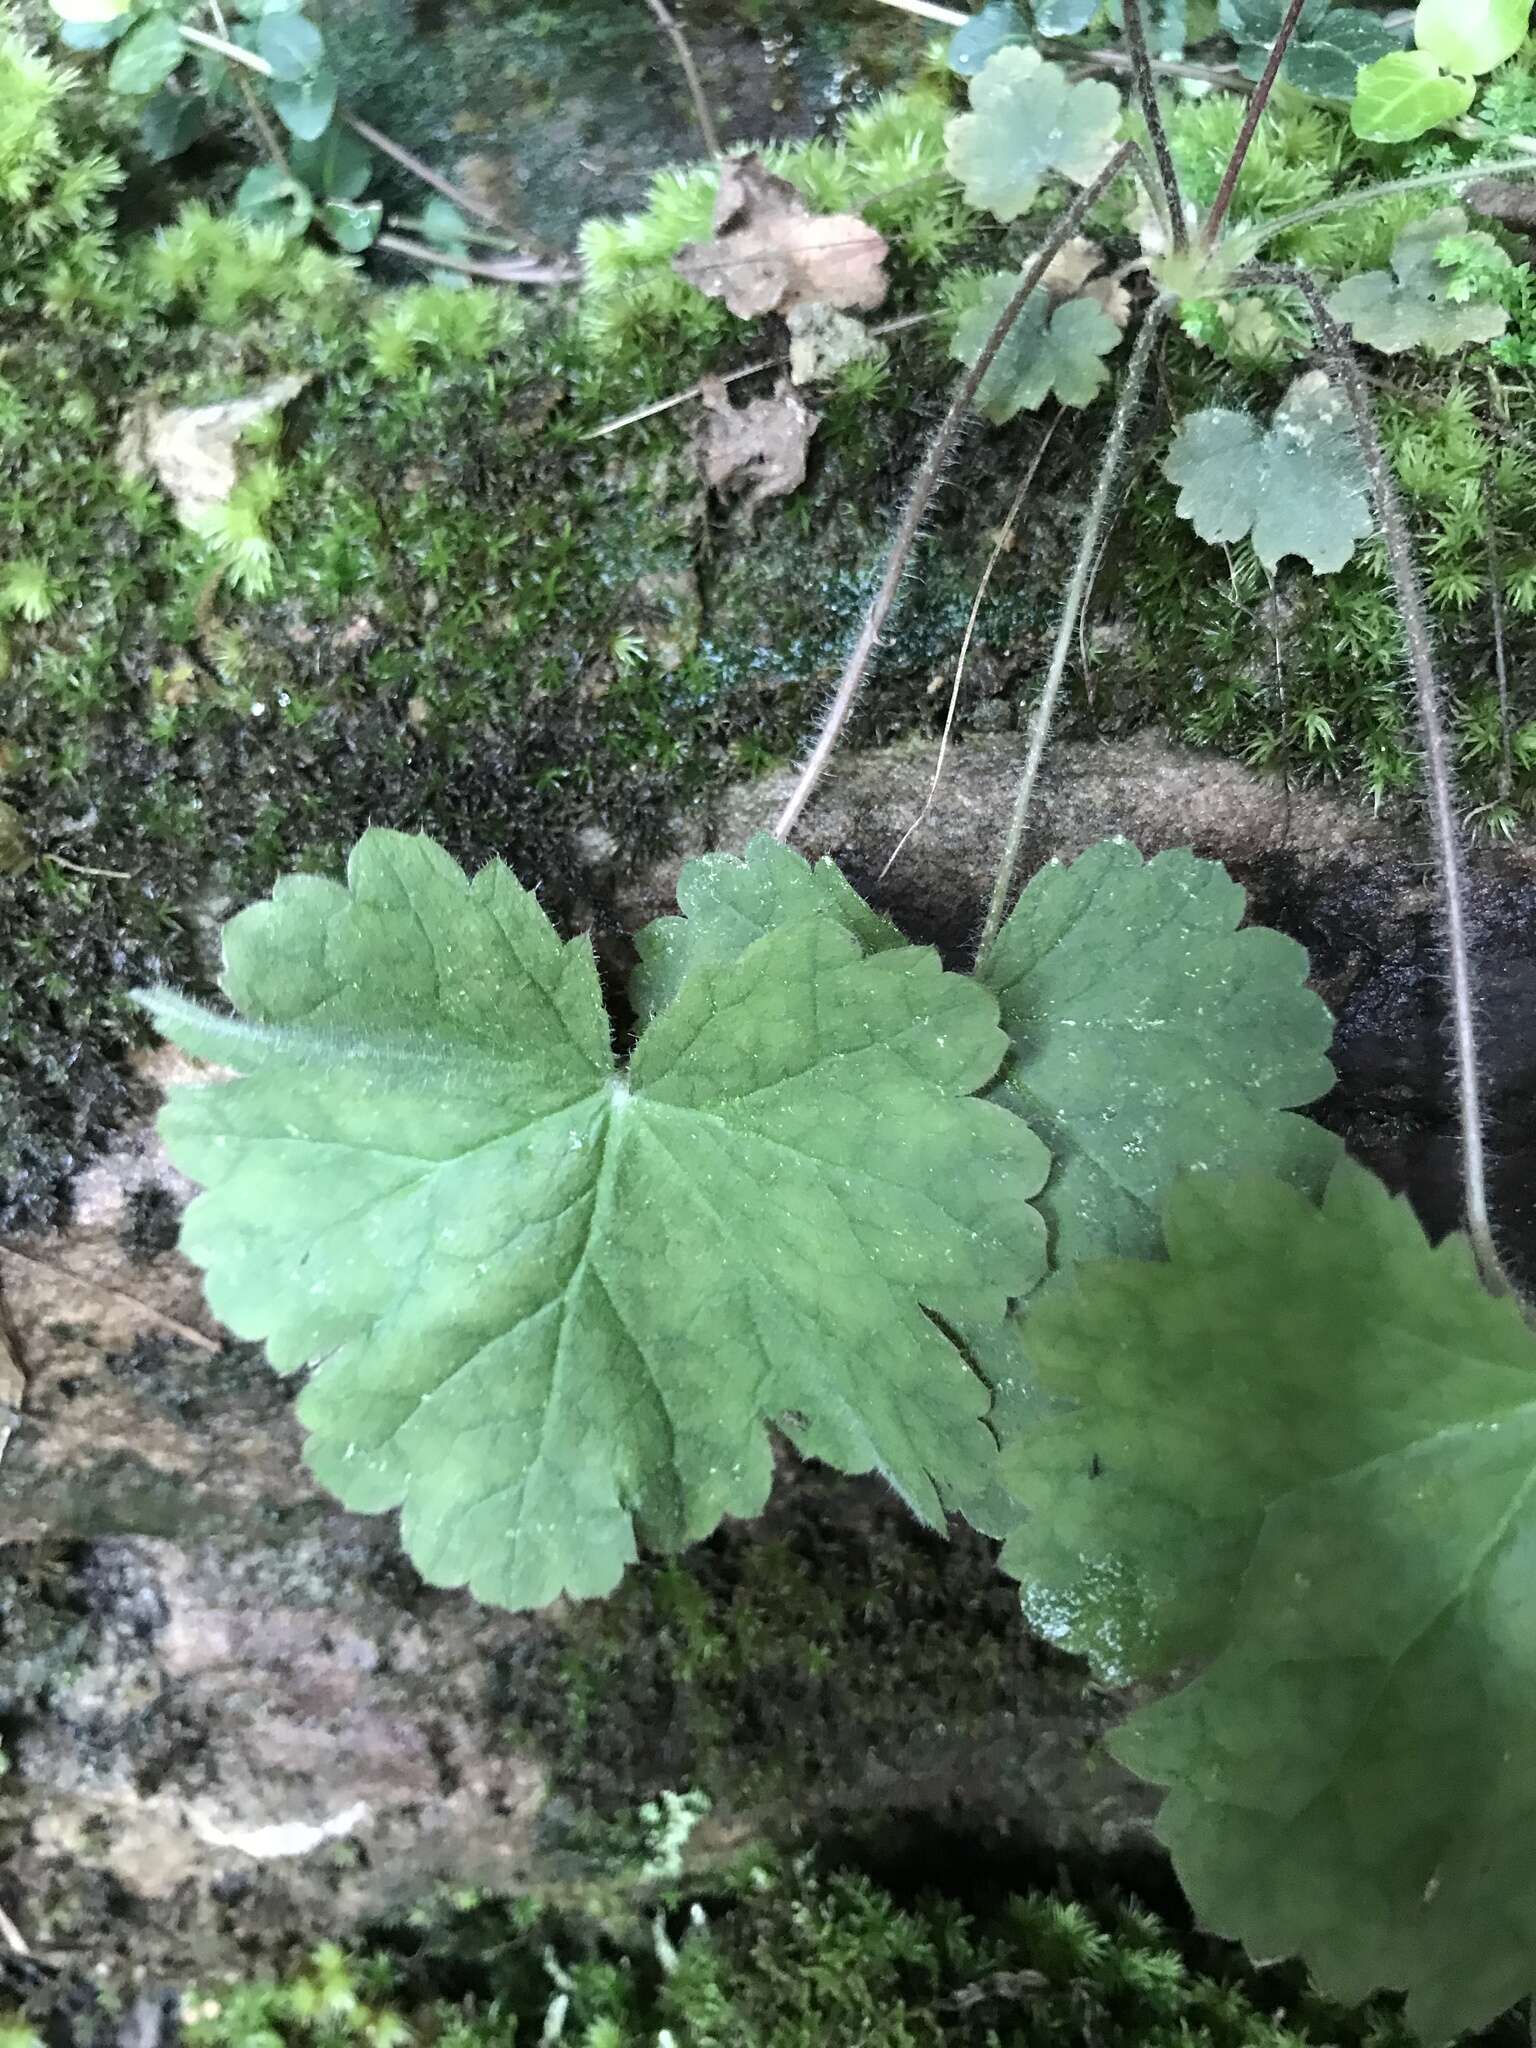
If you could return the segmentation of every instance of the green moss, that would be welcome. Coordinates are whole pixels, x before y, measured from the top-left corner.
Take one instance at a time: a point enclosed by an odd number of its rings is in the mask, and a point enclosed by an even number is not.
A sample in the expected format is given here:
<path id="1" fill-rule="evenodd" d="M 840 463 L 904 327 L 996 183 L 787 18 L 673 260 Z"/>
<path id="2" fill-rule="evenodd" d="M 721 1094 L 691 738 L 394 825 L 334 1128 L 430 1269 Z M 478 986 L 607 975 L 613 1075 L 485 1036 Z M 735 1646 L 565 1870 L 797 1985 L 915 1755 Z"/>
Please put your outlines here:
<path id="1" fill-rule="evenodd" d="M 643 1896 L 581 1911 L 525 1899 L 511 1904 L 471 1894 L 450 1895 L 352 1951 L 325 1944 L 289 1977 L 199 1988 L 183 2000 L 190 2048 L 396 2048 L 428 2042 L 471 2048 L 563 2040 L 590 2048 L 828 2048 L 959 2048 L 1076 2048 L 1298 2048 L 1311 2041 L 1347 2048 L 1405 2048 L 1407 2038 L 1386 2010 L 1339 2011 L 1310 1998 L 1287 1972 L 1254 1973 L 1226 1952 L 1184 1943 L 1153 1915 L 1122 1899 L 1094 1905 L 1038 1894 L 1000 1895 L 968 1906 L 929 1893 L 903 1899 L 865 1876 L 799 1865 L 753 1868 L 732 1884 L 648 1915 Z"/>

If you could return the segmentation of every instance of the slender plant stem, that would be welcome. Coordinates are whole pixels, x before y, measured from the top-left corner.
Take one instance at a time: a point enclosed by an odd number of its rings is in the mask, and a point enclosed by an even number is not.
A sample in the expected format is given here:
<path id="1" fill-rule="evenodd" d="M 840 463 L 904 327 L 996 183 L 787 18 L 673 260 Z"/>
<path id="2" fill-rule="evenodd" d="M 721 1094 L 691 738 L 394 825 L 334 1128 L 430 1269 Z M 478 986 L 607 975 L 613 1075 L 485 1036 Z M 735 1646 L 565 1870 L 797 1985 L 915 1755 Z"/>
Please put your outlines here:
<path id="1" fill-rule="evenodd" d="M 970 652 L 979 618 L 998 564 L 1011 542 L 1020 511 L 1042 464 L 1062 415 L 1058 413 L 1043 434 L 1029 465 L 1015 490 L 1002 526 L 997 535 L 973 600 L 958 654 L 933 772 L 922 806 L 897 843 L 880 872 L 881 882 L 930 814 L 939 789 L 945 767 Z"/>
<path id="2" fill-rule="evenodd" d="M 1348 209 L 1377 203 L 1381 199 L 1433 188 L 1473 183 L 1503 175 L 1530 175 L 1536 172 L 1536 157 L 1528 156 L 1475 165 L 1466 165 L 1390 180 L 1353 190 L 1269 221 L 1244 228 L 1227 246 L 1244 261 L 1281 234 Z"/>
<path id="3" fill-rule="evenodd" d="M 1108 437 L 1067 588 L 1045 681 L 1032 719 L 1026 755 L 978 949 L 978 967 L 984 962 L 1009 908 L 1032 799 L 1073 642 L 1079 613 L 1097 559 L 1100 539 L 1118 499 L 1127 447 L 1161 329 L 1171 302 L 1159 298 L 1146 312 L 1122 381 Z"/>
<path id="4" fill-rule="evenodd" d="M 293 175 L 291 165 L 275 129 L 264 113 L 243 68 L 237 66 L 234 71 L 235 82 L 250 119 L 271 161 L 285 179 L 291 179 Z M 209 0 L 210 13 L 219 36 L 228 40 L 228 26 L 218 0 Z"/>
<path id="5" fill-rule="evenodd" d="M 1494 464 L 1490 461 L 1483 471 L 1482 490 L 1489 582 L 1490 611 L 1494 642 L 1495 675 L 1500 711 L 1501 760 L 1500 795 L 1507 800 L 1511 793 L 1513 778 L 1511 723 L 1501 556 L 1497 533 L 1498 495 L 1494 477 Z M 1495 372 L 1488 370 L 1489 395 L 1495 411 L 1502 411 L 1503 403 Z"/>
<path id="6" fill-rule="evenodd" d="M 1165 203 L 1173 248 L 1182 251 L 1187 247 L 1188 237 L 1182 192 L 1156 93 L 1140 0 L 1123 0 L 1123 23 L 1130 56 L 1133 86 L 1148 133 Z"/>
<path id="7" fill-rule="evenodd" d="M 718 133 L 699 72 L 686 37 L 679 23 L 664 0 L 645 0 L 650 12 L 672 43 L 685 78 L 692 101 L 695 115 L 708 155 L 718 159 L 724 154 Z"/>
<path id="8" fill-rule="evenodd" d="M 1486 1286 L 1498 1294 L 1510 1291 L 1493 1238 L 1488 1209 L 1480 1070 L 1467 925 L 1462 851 L 1456 825 L 1450 749 L 1441 708 L 1442 695 L 1434 664 L 1432 635 L 1415 568 L 1412 543 L 1390 465 L 1378 431 L 1368 389 L 1348 336 L 1330 314 L 1320 288 L 1306 271 L 1288 268 L 1264 274 L 1265 281 L 1293 286 L 1306 301 L 1323 353 L 1350 405 L 1392 577 L 1414 689 L 1424 754 L 1426 787 L 1437 856 L 1446 927 L 1456 1082 L 1460 1109 L 1463 1195 L 1468 1235 Z"/>
<path id="9" fill-rule="evenodd" d="M 1290 0 L 1257 86 L 1246 107 L 1242 123 L 1216 195 L 1201 231 L 1202 246 L 1208 250 L 1214 248 L 1232 202 L 1240 175 L 1259 123 L 1273 90 L 1287 49 L 1293 37 L 1306 0 Z"/>
<path id="10" fill-rule="evenodd" d="M 268 61 L 223 37 L 212 34 L 183 23 L 180 27 L 180 34 L 185 41 L 224 58 L 239 67 L 269 79 L 274 76 L 273 67 Z"/>
<path id="11" fill-rule="evenodd" d="M 343 111 L 338 118 L 363 140 L 410 172 L 419 180 L 461 209 L 502 232 L 510 233 L 510 227 L 493 208 L 433 169 L 408 149 L 359 116 Z"/>
<path id="12" fill-rule="evenodd" d="M 922 523 L 974 399 L 1003 344 L 1052 261 L 1102 195 L 1139 154 L 1134 143 L 1122 144 L 1096 178 L 1079 192 L 1057 220 L 1027 268 L 974 363 L 957 384 L 949 408 L 922 461 L 889 550 L 883 575 L 846 663 L 821 728 L 789 798 L 774 825 L 773 836 L 784 841 L 794 829 L 843 732 L 900 587 Z"/>
<path id="13" fill-rule="evenodd" d="M 531 257 L 510 257 L 502 261 L 479 261 L 417 242 L 390 232 L 378 234 L 374 246 L 427 265 L 502 284 L 556 285 L 571 282 L 574 273 L 563 264 L 548 264 Z"/>

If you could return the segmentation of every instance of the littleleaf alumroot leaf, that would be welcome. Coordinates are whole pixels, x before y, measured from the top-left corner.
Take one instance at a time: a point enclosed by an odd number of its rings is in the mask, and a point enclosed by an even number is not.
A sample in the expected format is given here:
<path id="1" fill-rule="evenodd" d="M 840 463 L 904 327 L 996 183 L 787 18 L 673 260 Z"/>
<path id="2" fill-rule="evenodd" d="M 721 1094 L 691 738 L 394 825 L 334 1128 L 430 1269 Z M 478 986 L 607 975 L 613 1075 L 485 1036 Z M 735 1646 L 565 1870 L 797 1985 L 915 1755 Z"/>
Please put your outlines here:
<path id="1" fill-rule="evenodd" d="M 1111 155 L 1120 117 L 1120 97 L 1110 85 L 1095 81 L 1070 83 L 1061 67 L 1042 58 L 1034 48 L 1008 46 L 994 53 L 970 84 L 971 111 L 951 119 L 946 132 L 949 168 L 964 188 L 967 201 L 1006 223 L 1030 207 L 1045 177 L 1054 172 L 1085 185 L 1098 175 Z"/>
<path id="2" fill-rule="evenodd" d="M 1101 359 L 1117 346 L 1122 332 L 1094 297 L 1077 297 L 1055 305 L 1046 289 L 1032 293 L 977 390 L 976 409 L 996 423 L 1004 423 L 1022 410 L 1036 410 L 1052 395 L 1065 405 L 1080 407 L 1092 403 L 1109 376 Z M 967 365 L 975 362 L 1019 284 L 1017 275 L 995 272 L 956 328 L 950 354 Z"/>
<path id="3" fill-rule="evenodd" d="M 772 1471 L 766 1424 L 778 1419 L 804 1451 L 848 1470 L 876 1469 L 928 1520 L 950 1499 L 986 1486 L 995 1461 L 984 1389 L 925 1310 L 986 1321 L 1043 1268 L 1043 1226 L 1027 1200 L 1044 1175 L 1040 1146 L 1014 1117 L 974 1097 L 1003 1057 L 994 998 L 922 949 L 894 945 L 867 957 L 836 916 L 812 915 L 770 931 L 727 961 L 700 958 L 619 1069 L 587 941 L 562 944 L 534 898 L 495 862 L 471 881 L 430 841 L 370 831 L 352 854 L 347 886 L 295 876 L 225 929 L 225 992 L 240 1015 L 221 1017 L 164 992 L 145 1000 L 166 1035 L 245 1078 L 175 1095 L 161 1122 L 172 1157 L 208 1190 L 187 1212 L 184 1247 L 207 1271 L 210 1304 L 237 1334 L 264 1339 L 277 1370 L 316 1366 L 300 1404 L 311 1465 L 347 1504 L 366 1512 L 401 1504 L 404 1543 L 427 1578 L 512 1607 L 611 1589 L 640 1539 L 673 1548 L 762 1505 Z"/>
<path id="4" fill-rule="evenodd" d="M 1286 554 L 1299 554 L 1318 571 L 1338 570 L 1350 559 L 1356 542 L 1372 531 L 1368 481 L 1347 401 L 1320 371 L 1299 377 L 1277 407 L 1269 429 L 1247 413 L 1214 407 L 1182 420 L 1162 466 L 1169 480 L 1182 486 L 1176 507 L 1204 540 L 1230 542 L 1250 537 L 1258 560 L 1271 572 Z"/>
<path id="5" fill-rule="evenodd" d="M 1436 255 L 1441 243 L 1454 236 L 1479 247 L 1494 264 L 1510 261 L 1490 234 L 1467 235 L 1467 218 L 1460 208 L 1451 207 L 1406 226 L 1394 240 L 1390 271 L 1371 271 L 1346 279 L 1331 295 L 1327 303 L 1332 316 L 1350 328 L 1356 340 L 1389 355 L 1420 347 L 1432 355 L 1445 355 L 1468 343 L 1489 341 L 1506 331 L 1508 315 L 1504 308 L 1491 300 L 1455 299 L 1447 295 L 1457 276 L 1456 267 L 1441 262 Z"/>
<path id="6" fill-rule="evenodd" d="M 1536 1342 L 1515 1301 L 1486 1294 L 1464 1238 L 1430 1248 L 1410 1211 L 1359 1168 L 1340 1167 L 1320 1208 L 1272 1181 L 1187 1181 L 1169 1204 L 1166 1262 L 1089 1264 L 1047 1294 L 1029 1324 L 1035 1366 L 1048 1393 L 1075 1405 L 1045 1418 L 1008 1453 L 1008 1477 L 1033 1512 L 1006 1552 L 1034 1622 L 1116 1682 L 1199 1660 L 1205 1673 L 1131 1719 L 1113 1745 L 1126 1763 L 1170 1788 L 1159 1826 L 1197 1913 L 1258 1955 L 1302 1954 L 1325 1993 L 1353 2002 L 1381 1985 L 1408 1991 L 1408 2019 L 1432 2041 L 1484 2023 L 1532 1991 L 1536 1976 L 1536 1891 L 1528 1845 L 1536 1794 Z"/>

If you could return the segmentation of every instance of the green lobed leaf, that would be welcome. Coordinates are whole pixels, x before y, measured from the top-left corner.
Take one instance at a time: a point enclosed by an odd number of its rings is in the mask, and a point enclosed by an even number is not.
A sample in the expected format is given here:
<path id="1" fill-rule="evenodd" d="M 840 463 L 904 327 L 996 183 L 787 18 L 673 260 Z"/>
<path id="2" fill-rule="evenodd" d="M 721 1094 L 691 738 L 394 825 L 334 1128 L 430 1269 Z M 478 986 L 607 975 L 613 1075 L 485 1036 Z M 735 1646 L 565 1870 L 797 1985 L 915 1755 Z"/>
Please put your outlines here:
<path id="1" fill-rule="evenodd" d="M 924 1311 L 997 1318 L 1019 1275 L 1040 1271 L 1044 1231 L 1027 1198 L 1039 1181 L 1039 1147 L 1017 1119 L 974 1097 L 1003 1055 L 994 999 L 921 948 L 894 947 L 868 958 L 833 918 L 816 917 L 768 934 L 727 964 L 701 963 L 618 1069 L 588 942 L 561 943 L 535 900 L 496 862 L 471 881 L 430 841 L 370 831 L 352 853 L 347 886 L 296 876 L 225 928 L 225 991 L 240 1016 L 220 1017 L 164 992 L 145 999 L 160 1028 L 190 1051 L 238 1069 L 240 1081 L 176 1093 L 161 1120 L 171 1157 L 209 1190 L 188 1209 L 183 1246 L 207 1270 L 210 1305 L 238 1335 L 264 1339 L 278 1371 L 317 1365 L 300 1403 L 312 1468 L 349 1506 L 368 1512 L 403 1504 L 403 1540 L 425 1577 L 513 1607 L 609 1590 L 641 1540 L 673 1548 L 761 1505 L 772 1473 L 765 1424 L 778 1419 L 807 1453 L 849 1470 L 877 1469 L 920 1515 L 936 1521 L 945 1498 L 983 1486 L 995 1458 L 982 1386 Z"/>
<path id="2" fill-rule="evenodd" d="M 644 1024 L 674 1001 L 690 971 L 703 964 L 728 964 L 767 933 L 810 918 L 825 917 L 852 936 L 867 955 L 905 944 L 897 930 L 863 901 L 829 858 L 812 864 L 765 832 L 753 837 L 741 858 L 720 852 L 702 855 L 685 863 L 676 889 L 680 915 L 655 919 L 635 936 L 639 960 L 628 989 L 637 1018 Z"/>
<path id="3" fill-rule="evenodd" d="M 1505 308 L 1489 300 L 1457 300 L 1446 295 L 1457 279 L 1456 267 L 1440 262 L 1436 251 L 1448 237 L 1467 237 L 1467 217 L 1460 208 L 1450 207 L 1405 227 L 1394 241 L 1390 271 L 1373 271 L 1345 280 L 1332 294 L 1327 303 L 1333 317 L 1349 327 L 1357 340 L 1389 355 L 1420 347 L 1433 356 L 1450 353 L 1468 343 L 1489 341 L 1504 332 L 1509 321 Z M 1494 260 L 1508 261 L 1492 236 L 1481 232 L 1470 237 Z"/>
<path id="4" fill-rule="evenodd" d="M 1067 865 L 1051 862 L 1033 876 L 977 974 L 996 997 L 1011 1053 L 996 1098 L 1029 1123 L 1054 1161 L 1038 1205 L 1046 1219 L 1054 1270 L 1088 1257 L 1152 1255 L 1161 1243 L 1163 1209 L 1169 1188 L 1186 1172 L 1268 1171 L 1319 1195 L 1340 1153 L 1337 1139 L 1292 1111 L 1332 1088 L 1330 1014 L 1307 984 L 1304 948 L 1277 931 L 1242 924 L 1246 897 L 1221 864 L 1176 849 L 1146 860 L 1128 843 L 1106 840 Z"/>
<path id="5" fill-rule="evenodd" d="M 175 16 L 156 11 L 138 24 L 117 45 L 108 73 L 108 82 L 113 90 L 127 94 L 148 94 L 157 92 L 181 63 L 188 50 Z"/>
<path id="6" fill-rule="evenodd" d="M 299 11 L 265 12 L 258 21 L 255 38 L 255 51 L 270 67 L 273 80 L 280 83 L 296 84 L 314 76 L 321 68 L 326 53 L 322 32 Z"/>
<path id="7" fill-rule="evenodd" d="M 1121 340 L 1120 330 L 1094 298 L 1075 298 L 1055 306 L 1044 289 L 1033 292 L 982 381 L 976 396 L 976 409 L 998 425 L 1024 410 L 1035 410 L 1053 395 L 1065 405 L 1080 407 L 1092 402 L 1109 377 L 1102 360 Z M 959 361 L 973 365 L 1019 283 L 1017 274 L 994 272 L 957 325 L 950 353 Z"/>
<path id="8" fill-rule="evenodd" d="M 329 69 L 323 68 L 308 77 L 293 83 L 273 81 L 270 89 L 273 108 L 291 135 L 299 141 L 316 141 L 325 134 L 335 114 L 338 92 L 337 79 Z"/>
<path id="9" fill-rule="evenodd" d="M 1360 70 L 1350 111 L 1351 128 L 1361 139 L 1390 143 L 1410 141 L 1463 115 L 1471 105 L 1476 92 L 1471 80 L 1446 74 L 1426 51 L 1395 51 Z"/>
<path id="10" fill-rule="evenodd" d="M 1471 76 L 1483 75 L 1515 55 L 1525 43 L 1530 23 L 1530 0 L 1419 0 L 1414 19 L 1414 37 L 1417 47 L 1450 72 Z"/>
<path id="11" fill-rule="evenodd" d="M 1053 171 L 1083 185 L 1097 175 L 1111 155 L 1121 112 L 1119 96 L 1111 86 L 1099 81 L 1070 83 L 1061 67 L 1042 58 L 1034 48 L 1005 47 L 996 51 L 970 83 L 971 112 L 955 116 L 946 127 L 948 168 L 959 181 L 970 204 L 993 213 L 1001 221 L 1010 221 L 1030 207 L 1044 178 Z"/>
<path id="12" fill-rule="evenodd" d="M 1115 1681 L 1199 1659 L 1208 1667 L 1180 1691 L 1134 1716 L 1112 1745 L 1124 1762 L 1170 1788 L 1159 1826 L 1197 1913 L 1258 1955 L 1302 1954 L 1326 1993 L 1353 2001 L 1380 1985 L 1408 1991 L 1410 2020 L 1431 2040 L 1488 2021 L 1536 1985 L 1536 1892 L 1528 1849 L 1536 1794 L 1536 1341 L 1513 1300 L 1489 1297 L 1460 1236 L 1431 1249 L 1408 1208 L 1359 1167 L 1340 1167 L 1320 1209 L 1273 1182 L 1187 1182 L 1169 1204 L 1168 1262 L 1085 1267 L 1043 1302 L 1030 1327 L 1039 1373 L 1052 1392 L 1076 1402 L 1010 1451 L 1009 1473 L 1035 1510 L 1007 1553 L 1035 1622 Z"/>
<path id="13" fill-rule="evenodd" d="M 1163 465 L 1165 476 L 1181 487 L 1176 509 L 1206 541 L 1234 542 L 1249 536 L 1259 560 L 1271 573 L 1286 554 L 1298 554 L 1319 571 L 1337 571 L 1351 558 L 1356 541 L 1372 532 L 1368 480 L 1355 435 L 1348 401 L 1319 371 L 1299 377 L 1277 407 L 1269 428 L 1247 413 L 1219 408 L 1204 410 L 1181 421 Z"/>
<path id="14" fill-rule="evenodd" d="M 1089 26 L 1099 9 L 1099 0 L 1036 0 L 1034 11 L 1037 28 L 1041 35 L 1050 38 L 1065 38 L 1079 34 Z"/>

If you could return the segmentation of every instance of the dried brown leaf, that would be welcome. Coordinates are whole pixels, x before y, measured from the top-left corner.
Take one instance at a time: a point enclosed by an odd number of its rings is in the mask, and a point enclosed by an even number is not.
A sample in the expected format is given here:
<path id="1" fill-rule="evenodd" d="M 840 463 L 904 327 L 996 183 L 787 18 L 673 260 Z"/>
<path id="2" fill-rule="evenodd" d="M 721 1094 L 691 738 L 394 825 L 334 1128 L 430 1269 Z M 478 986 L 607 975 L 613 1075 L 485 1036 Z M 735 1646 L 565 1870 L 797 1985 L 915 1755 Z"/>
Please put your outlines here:
<path id="1" fill-rule="evenodd" d="M 1092 278 L 1085 282 L 1078 296 L 1095 300 L 1113 323 L 1123 331 L 1127 326 L 1131 309 L 1131 303 L 1128 291 L 1114 276 L 1105 275 Z"/>
<path id="2" fill-rule="evenodd" d="M 883 266 L 888 246 L 879 232 L 855 214 L 815 215 L 793 185 L 769 172 L 755 153 L 723 163 L 714 213 L 715 239 L 685 246 L 675 259 L 676 271 L 705 294 L 723 300 L 731 312 L 746 319 L 816 300 L 838 309 L 878 307 L 888 288 Z"/>
<path id="3" fill-rule="evenodd" d="M 129 478 L 151 473 L 170 494 L 182 523 L 192 527 L 209 511 L 227 501 L 237 482 L 236 445 L 250 427 L 288 404 L 309 382 L 307 374 L 281 376 L 234 398 L 198 406 L 164 407 L 152 400 L 141 401 L 128 413 L 117 447 L 119 466 Z"/>
<path id="4" fill-rule="evenodd" d="M 732 406 L 719 379 L 704 379 L 701 394 L 707 414 L 699 442 L 700 463 L 707 483 L 717 490 L 744 493 L 749 512 L 768 499 L 790 494 L 805 479 L 807 447 L 820 419 L 800 398 L 787 380 L 781 379 L 772 397 L 755 399 L 739 409 Z"/>
<path id="5" fill-rule="evenodd" d="M 1103 267 L 1105 256 L 1101 246 L 1089 238 L 1075 235 L 1067 240 L 1045 270 L 1041 282 L 1053 297 L 1066 298 L 1079 294 L 1087 281 Z"/>
<path id="6" fill-rule="evenodd" d="M 888 353 L 886 343 L 871 334 L 862 322 L 821 302 L 809 302 L 795 306 L 787 316 L 790 344 L 790 379 L 796 385 L 825 381 L 851 362 L 868 359 L 883 360 Z"/>

